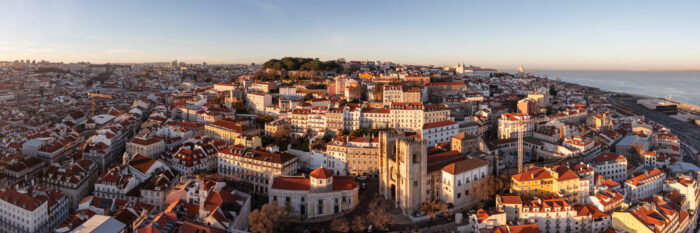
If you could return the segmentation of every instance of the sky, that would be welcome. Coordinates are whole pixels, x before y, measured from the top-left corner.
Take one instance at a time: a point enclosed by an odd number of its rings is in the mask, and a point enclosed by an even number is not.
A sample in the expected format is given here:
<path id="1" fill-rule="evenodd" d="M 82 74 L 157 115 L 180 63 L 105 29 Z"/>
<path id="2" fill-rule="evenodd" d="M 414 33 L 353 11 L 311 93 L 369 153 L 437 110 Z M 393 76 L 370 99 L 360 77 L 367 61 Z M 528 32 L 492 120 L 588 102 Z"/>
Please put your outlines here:
<path id="1" fill-rule="evenodd" d="M 520 63 L 527 69 L 626 70 L 700 70 L 700 1 L 409 1 L 342 1 L 331 0 L 307 1 L 223 0 L 219 1 L 141 0 L 106 1 L 96 0 L 0 0 L 0 61 L 28 59 L 69 62 L 86 61 L 95 63 L 154 62 L 167 62 L 174 59 L 190 63 L 260 63 L 272 58 L 295 56 L 329 59 L 394 61 L 402 64 L 453 65 L 458 62 L 499 69 L 515 69 Z"/>

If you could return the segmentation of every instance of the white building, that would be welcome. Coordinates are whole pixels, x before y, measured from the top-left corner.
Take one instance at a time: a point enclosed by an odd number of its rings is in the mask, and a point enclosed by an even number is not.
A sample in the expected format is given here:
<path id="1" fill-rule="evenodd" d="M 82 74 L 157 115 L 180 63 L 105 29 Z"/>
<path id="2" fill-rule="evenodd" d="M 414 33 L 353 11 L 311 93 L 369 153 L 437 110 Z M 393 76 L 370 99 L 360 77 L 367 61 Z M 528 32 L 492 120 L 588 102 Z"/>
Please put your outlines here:
<path id="1" fill-rule="evenodd" d="M 610 215 L 602 212 L 592 205 L 576 205 L 572 206 L 565 198 L 547 199 L 537 199 L 529 201 L 523 201 L 518 197 L 510 197 L 502 196 L 497 202 L 497 206 L 501 211 L 505 211 L 508 215 L 507 219 L 513 219 L 519 222 L 527 222 L 536 224 L 541 232 L 551 233 L 564 232 L 573 232 L 577 233 L 590 232 L 602 232 L 610 227 L 612 223 Z M 514 218 L 510 216 L 518 216 Z"/>
<path id="2" fill-rule="evenodd" d="M 389 105 L 393 102 L 404 102 L 402 97 L 402 93 L 403 93 L 401 85 L 384 85 L 383 88 L 383 104 L 385 105 Z"/>
<path id="3" fill-rule="evenodd" d="M 258 112 L 264 112 L 266 111 L 266 107 L 270 106 L 272 103 L 272 97 L 271 95 L 266 93 L 248 92 L 246 95 L 247 103 L 248 105 L 253 111 Z"/>
<path id="4" fill-rule="evenodd" d="M 130 140 L 126 145 L 126 152 L 130 154 L 141 154 L 153 159 L 156 159 L 158 155 L 165 151 L 165 143 L 162 137 L 143 137 L 137 136 Z"/>
<path id="5" fill-rule="evenodd" d="M 501 139 L 517 138 L 519 128 L 522 127 L 523 133 L 523 137 L 530 137 L 535 129 L 535 125 L 534 121 L 530 121 L 531 117 L 528 115 L 520 113 L 504 113 L 498 120 L 498 138 Z"/>
<path id="6" fill-rule="evenodd" d="M 666 178 L 666 174 L 659 169 L 655 169 L 630 179 L 625 182 L 625 192 L 627 201 L 634 201 L 650 197 L 654 194 L 661 192 L 663 189 L 664 182 Z"/>
<path id="7" fill-rule="evenodd" d="M 297 88 L 293 86 L 283 86 L 279 88 L 279 95 L 281 98 L 290 99 L 294 99 L 298 98 L 297 95 Z"/>
<path id="8" fill-rule="evenodd" d="M 0 232 L 16 232 L 39 233 L 53 231 L 61 222 L 67 218 L 69 210 L 69 202 L 66 196 L 55 190 L 48 189 L 44 187 L 31 186 L 27 188 L 18 187 L 16 188 L 4 187 L 0 194 Z"/>
<path id="9" fill-rule="evenodd" d="M 596 173 L 602 175 L 619 183 L 621 183 L 627 180 L 627 162 L 626 158 L 622 155 L 610 152 L 608 152 L 599 155 L 592 159 L 591 164 L 593 168 Z"/>
<path id="10" fill-rule="evenodd" d="M 265 93 L 269 93 L 272 88 L 273 85 L 275 85 L 268 82 L 256 81 L 247 89 L 250 91 L 260 92 Z"/>
<path id="11" fill-rule="evenodd" d="M 457 134 L 459 130 L 459 126 L 456 122 L 449 120 L 437 122 L 424 124 L 422 130 L 421 135 L 428 145 L 434 145 L 439 143 L 448 142 L 450 141 L 451 137 Z"/>
<path id="12" fill-rule="evenodd" d="M 477 193 L 479 188 L 477 185 L 485 185 L 480 183 L 485 179 L 488 174 L 488 164 L 482 160 L 472 158 L 453 163 L 447 166 L 442 169 L 442 177 L 440 193 L 441 200 L 447 203 L 453 203 L 454 208 L 460 208 L 470 204 L 478 203 L 481 200 Z"/>
<path id="13" fill-rule="evenodd" d="M 272 153 L 264 151 L 253 150 L 238 146 L 233 146 L 222 150 L 216 155 L 217 159 L 218 169 L 217 170 L 219 174 L 231 176 L 239 176 L 240 179 L 254 185 L 254 192 L 259 193 L 267 193 L 271 180 L 277 176 L 290 176 L 295 174 L 297 169 L 297 157 L 291 154 L 285 152 L 279 153 Z"/>
<path id="14" fill-rule="evenodd" d="M 351 176 L 334 176 L 332 171 L 323 168 L 319 168 L 309 173 L 309 178 L 302 177 L 280 176 L 273 179 L 269 194 L 269 202 L 274 202 L 281 206 L 288 207 L 292 216 L 307 219 L 315 218 L 334 215 L 342 215 L 347 213 L 356 207 L 359 203 L 358 193 L 359 185 L 355 182 Z"/>
<path id="15" fill-rule="evenodd" d="M 693 176 L 682 174 L 676 174 L 676 176 L 668 179 L 665 182 L 665 190 L 671 190 L 676 191 L 680 194 L 684 196 L 687 201 L 687 206 L 683 206 L 685 210 L 690 210 L 695 211 L 700 203 L 700 186 L 697 181 Z"/>

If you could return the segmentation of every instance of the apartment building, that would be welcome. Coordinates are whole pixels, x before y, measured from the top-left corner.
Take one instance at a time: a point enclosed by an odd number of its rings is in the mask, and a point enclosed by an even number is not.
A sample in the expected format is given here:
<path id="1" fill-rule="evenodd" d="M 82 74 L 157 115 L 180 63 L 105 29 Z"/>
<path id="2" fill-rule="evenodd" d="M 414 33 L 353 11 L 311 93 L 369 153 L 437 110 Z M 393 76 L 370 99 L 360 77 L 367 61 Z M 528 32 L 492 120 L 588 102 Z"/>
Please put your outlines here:
<path id="1" fill-rule="evenodd" d="M 222 175 L 235 176 L 245 181 L 254 185 L 254 191 L 257 193 L 268 193 L 269 186 L 272 179 L 277 176 L 290 176 L 296 174 L 298 168 L 297 157 L 291 154 L 285 152 L 279 153 L 273 153 L 245 148 L 240 146 L 233 146 L 219 151 L 216 155 L 217 161 L 217 172 Z"/>

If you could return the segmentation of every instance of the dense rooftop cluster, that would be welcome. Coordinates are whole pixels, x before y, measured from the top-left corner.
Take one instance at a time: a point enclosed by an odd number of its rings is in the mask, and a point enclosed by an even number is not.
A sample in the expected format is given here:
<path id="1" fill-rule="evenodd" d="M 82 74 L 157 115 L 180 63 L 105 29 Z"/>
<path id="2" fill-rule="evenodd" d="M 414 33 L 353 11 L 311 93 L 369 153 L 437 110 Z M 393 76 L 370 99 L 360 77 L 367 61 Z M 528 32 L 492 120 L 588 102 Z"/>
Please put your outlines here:
<path id="1" fill-rule="evenodd" d="M 20 61 L 0 63 L 0 187 L 0 219 L 3 232 L 65 232 L 106 227 L 115 232 L 261 232 L 265 226 L 278 231 L 297 231 L 308 220 L 321 223 L 349 221 L 349 216 L 372 216 L 355 220 L 365 231 L 369 225 L 380 230 L 407 230 L 413 223 L 460 213 L 464 220 L 444 225 L 466 232 L 684 232 L 696 229 L 700 188 L 698 184 L 697 145 L 681 140 L 685 137 L 624 104 L 625 96 L 524 72 L 507 73 L 474 66 L 423 66 L 374 61 L 320 61 L 312 59 L 287 58 L 258 65 L 219 65 L 178 63 L 124 64 L 57 63 Z M 264 218 L 260 214 L 287 219 L 290 225 Z"/>

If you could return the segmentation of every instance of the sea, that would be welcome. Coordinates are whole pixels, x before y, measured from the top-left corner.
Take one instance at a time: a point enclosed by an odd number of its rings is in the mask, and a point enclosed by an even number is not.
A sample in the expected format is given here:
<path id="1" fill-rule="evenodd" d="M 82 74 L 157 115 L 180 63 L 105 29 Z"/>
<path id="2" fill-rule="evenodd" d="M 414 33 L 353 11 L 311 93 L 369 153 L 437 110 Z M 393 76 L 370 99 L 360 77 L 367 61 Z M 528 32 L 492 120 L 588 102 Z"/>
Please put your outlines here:
<path id="1" fill-rule="evenodd" d="M 532 71 L 537 75 L 541 77 L 546 76 L 551 79 L 555 79 L 559 77 L 561 81 L 599 88 L 603 90 L 658 97 L 670 97 L 674 100 L 691 104 L 696 106 L 700 106 L 700 72 L 668 71 L 575 71 L 553 70 L 546 71 Z"/>

